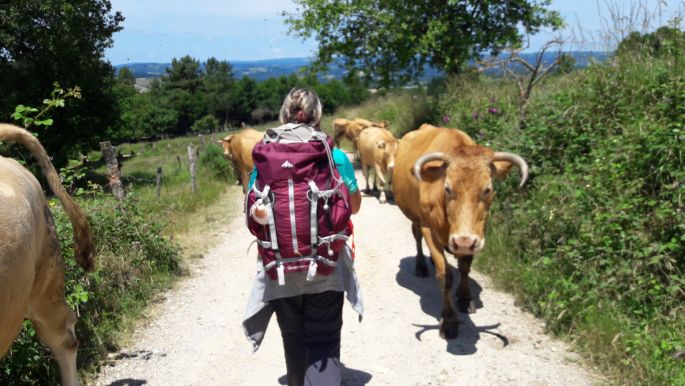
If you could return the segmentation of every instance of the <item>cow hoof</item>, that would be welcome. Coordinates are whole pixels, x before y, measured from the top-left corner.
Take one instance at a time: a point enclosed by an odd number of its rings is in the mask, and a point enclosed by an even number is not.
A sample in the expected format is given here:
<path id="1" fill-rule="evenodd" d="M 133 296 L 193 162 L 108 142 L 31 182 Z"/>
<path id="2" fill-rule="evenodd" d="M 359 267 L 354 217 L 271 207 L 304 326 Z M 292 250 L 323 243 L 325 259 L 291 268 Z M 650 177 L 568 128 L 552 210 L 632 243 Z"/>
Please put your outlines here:
<path id="1" fill-rule="evenodd" d="M 368 189 L 364 189 L 363 192 L 364 195 L 371 196 L 371 190 L 367 188 Z"/>
<path id="2" fill-rule="evenodd" d="M 452 340 L 458 337 L 458 321 L 449 321 L 441 320 L 440 325 L 439 332 L 442 339 L 448 340 Z"/>
<path id="3" fill-rule="evenodd" d="M 381 197 L 379 200 L 379 201 L 381 204 L 385 204 L 387 201 L 385 197 Z"/>
<path id="4" fill-rule="evenodd" d="M 427 278 L 429 275 L 428 269 L 426 265 L 424 264 L 416 267 L 415 270 L 415 276 L 422 278 Z"/>
<path id="5" fill-rule="evenodd" d="M 460 312 L 469 314 L 473 314 L 476 313 L 476 305 L 474 301 L 472 300 L 463 300 L 459 299 L 457 303 L 457 306 Z"/>

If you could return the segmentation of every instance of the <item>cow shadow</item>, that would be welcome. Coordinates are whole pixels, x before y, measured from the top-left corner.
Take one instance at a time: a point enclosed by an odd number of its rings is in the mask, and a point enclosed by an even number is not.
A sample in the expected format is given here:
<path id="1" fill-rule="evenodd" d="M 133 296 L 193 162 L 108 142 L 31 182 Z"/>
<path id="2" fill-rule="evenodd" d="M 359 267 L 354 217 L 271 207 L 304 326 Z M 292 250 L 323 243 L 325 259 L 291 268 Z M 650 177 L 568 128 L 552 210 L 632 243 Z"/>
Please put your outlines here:
<path id="1" fill-rule="evenodd" d="M 368 384 L 372 378 L 372 375 L 366 372 L 359 370 L 354 369 L 344 366 L 342 370 L 342 377 L 341 386 L 362 386 Z M 278 378 L 278 385 L 287 385 L 287 375 L 284 375 Z"/>
<path id="2" fill-rule="evenodd" d="M 429 263 L 429 278 L 417 278 L 414 273 L 415 263 L 415 256 L 408 256 L 400 260 L 398 272 L 395 279 L 399 285 L 410 290 L 419 296 L 419 300 L 422 311 L 436 319 L 438 323 L 429 325 L 411 324 L 417 328 L 415 334 L 416 340 L 421 340 L 423 334 L 434 329 L 434 333 L 438 334 L 441 311 L 442 296 L 437 283 L 433 266 Z M 457 338 L 446 342 L 446 351 L 454 355 L 473 355 L 477 350 L 476 344 L 480 338 L 481 333 L 491 334 L 499 338 L 503 346 L 510 344 L 507 337 L 491 330 L 497 329 L 501 323 L 483 326 L 476 326 L 467 313 L 458 312 L 457 317 L 459 321 L 459 333 Z M 469 287 L 477 309 L 484 308 L 480 297 L 483 288 L 471 277 Z M 456 291 L 460 278 L 458 270 L 450 265 L 455 279 L 451 296 L 456 297 Z"/>
<path id="3" fill-rule="evenodd" d="M 121 379 L 113 382 L 108 385 L 109 386 L 139 386 L 146 385 L 147 381 L 146 380 L 134 379 L 126 378 L 128 379 Z"/>

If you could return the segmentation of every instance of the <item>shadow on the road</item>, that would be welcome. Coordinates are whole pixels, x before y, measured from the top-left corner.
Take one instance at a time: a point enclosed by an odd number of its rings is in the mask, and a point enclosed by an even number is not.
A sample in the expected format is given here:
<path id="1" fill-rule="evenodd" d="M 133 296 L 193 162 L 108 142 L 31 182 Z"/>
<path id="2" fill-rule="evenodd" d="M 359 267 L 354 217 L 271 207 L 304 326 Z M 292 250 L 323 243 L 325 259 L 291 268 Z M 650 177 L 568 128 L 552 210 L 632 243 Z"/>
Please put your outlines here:
<path id="1" fill-rule="evenodd" d="M 396 279 L 399 285 L 412 291 L 419 296 L 421 309 L 427 314 L 439 321 L 441 317 L 441 308 L 442 296 L 437 284 L 433 264 L 428 264 L 430 273 L 429 278 L 417 278 L 414 273 L 415 261 L 415 256 L 401 258 Z M 457 313 L 460 324 L 458 337 L 453 340 L 447 341 L 446 351 L 455 355 L 470 355 L 477 351 L 476 344 L 480 338 L 480 333 L 486 333 L 491 334 L 499 338 L 506 347 L 509 343 L 508 338 L 498 333 L 490 331 L 499 327 L 499 323 L 486 326 L 476 326 L 467 313 Z M 469 287 L 477 309 L 483 308 L 483 304 L 480 298 L 482 287 L 471 277 Z M 416 340 L 421 340 L 421 336 L 430 329 L 438 333 L 439 323 L 434 325 L 426 325 L 412 324 L 419 329 L 415 332 Z M 455 277 L 452 296 L 456 296 L 456 289 L 459 283 L 459 271 L 450 265 Z"/>
<path id="2" fill-rule="evenodd" d="M 117 360 L 135 358 L 139 358 L 145 360 L 150 360 L 155 353 L 151 351 L 147 350 L 139 350 L 135 351 L 131 351 L 127 352 L 123 351 L 115 355 L 113 359 Z M 164 356 L 167 354 L 160 354 L 160 356 Z"/>
<path id="3" fill-rule="evenodd" d="M 341 386 L 362 386 L 368 384 L 372 378 L 372 375 L 366 372 L 359 370 L 353 369 L 343 365 L 342 374 L 342 379 Z M 279 385 L 287 385 L 287 375 L 283 375 L 278 380 Z"/>
<path id="4" fill-rule="evenodd" d="M 138 386 L 147 384 L 146 380 L 135 379 L 131 379 L 127 378 L 128 379 L 124 379 L 118 380 L 109 384 L 109 386 Z"/>

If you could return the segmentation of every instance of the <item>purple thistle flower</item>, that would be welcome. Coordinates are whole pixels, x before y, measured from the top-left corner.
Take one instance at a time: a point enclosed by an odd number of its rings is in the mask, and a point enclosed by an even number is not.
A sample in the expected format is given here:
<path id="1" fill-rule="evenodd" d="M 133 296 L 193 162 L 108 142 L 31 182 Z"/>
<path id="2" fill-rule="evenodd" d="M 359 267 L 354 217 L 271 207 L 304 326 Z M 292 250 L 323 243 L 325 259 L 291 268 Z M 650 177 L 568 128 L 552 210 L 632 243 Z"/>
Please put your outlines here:
<path id="1" fill-rule="evenodd" d="M 450 115 L 446 114 L 448 115 L 443 115 L 442 117 L 442 121 L 443 121 L 445 125 L 449 124 L 451 118 Z"/>
<path id="2" fill-rule="evenodd" d="M 492 107 L 488 109 L 488 113 L 493 114 L 498 114 L 499 112 L 500 111 L 496 108 Z"/>
<path id="3" fill-rule="evenodd" d="M 479 113 L 476 111 L 475 110 L 472 114 L 472 119 L 477 120 L 479 117 Z"/>

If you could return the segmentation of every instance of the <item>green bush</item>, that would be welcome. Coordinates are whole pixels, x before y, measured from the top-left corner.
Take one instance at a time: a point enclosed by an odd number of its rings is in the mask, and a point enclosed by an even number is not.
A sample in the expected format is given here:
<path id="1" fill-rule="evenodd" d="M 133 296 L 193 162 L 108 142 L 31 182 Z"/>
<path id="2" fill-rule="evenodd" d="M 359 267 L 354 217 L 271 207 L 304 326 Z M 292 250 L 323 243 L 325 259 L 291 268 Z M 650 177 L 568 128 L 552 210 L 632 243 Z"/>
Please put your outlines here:
<path id="1" fill-rule="evenodd" d="M 570 334 L 580 347 L 619 384 L 685 384 L 685 365 L 673 356 L 685 348 L 685 205 L 685 73 L 676 69 L 668 60 L 619 58 L 611 63 L 598 65 L 548 81 L 531 102 L 529 124 L 526 130 L 518 130 L 505 110 L 502 117 L 489 117 L 492 121 L 469 122 L 467 113 L 477 108 L 482 111 L 486 104 L 481 91 L 455 96 L 446 96 L 441 102 L 459 115 L 470 133 L 493 148 L 514 151 L 525 157 L 531 165 L 531 181 L 525 191 L 518 190 L 512 180 L 501 184 L 489 225 L 489 245 L 476 263 L 496 277 L 499 283 L 516 292 L 526 307 L 544 318 L 549 329 L 560 334 Z M 503 110 L 512 107 L 500 95 Z M 482 90 L 483 84 L 468 86 L 472 90 Z"/>
<path id="2" fill-rule="evenodd" d="M 78 201 L 88 216 L 97 249 L 96 270 L 86 275 L 73 258 L 71 226 L 67 217 L 58 202 L 51 201 L 51 208 L 54 215 L 59 239 L 66 265 L 66 297 L 69 304 L 79 317 L 76 330 L 79 341 L 78 366 L 81 370 L 96 365 L 109 351 L 117 348 L 117 338 L 124 324 L 139 314 L 156 291 L 169 285 L 172 277 L 180 274 L 178 248 L 161 235 L 162 227 L 141 210 L 132 198 L 119 203 L 108 196 L 97 195 L 94 199 Z M 59 375 L 56 362 L 50 358 L 49 352 L 38 340 L 30 323 L 26 322 L 25 327 L 5 359 L 0 364 L 0 385 L 15 385 L 53 384 Z"/>
<path id="3" fill-rule="evenodd" d="M 192 132 L 209 132 L 213 131 L 221 126 L 219 122 L 213 115 L 206 115 L 196 121 L 195 121 L 191 127 Z"/>
<path id="4" fill-rule="evenodd" d="M 202 152 L 199 159 L 199 165 L 216 178 L 226 181 L 228 181 L 232 173 L 232 167 L 228 160 L 224 156 L 222 148 L 212 143 L 206 146 Z"/>

